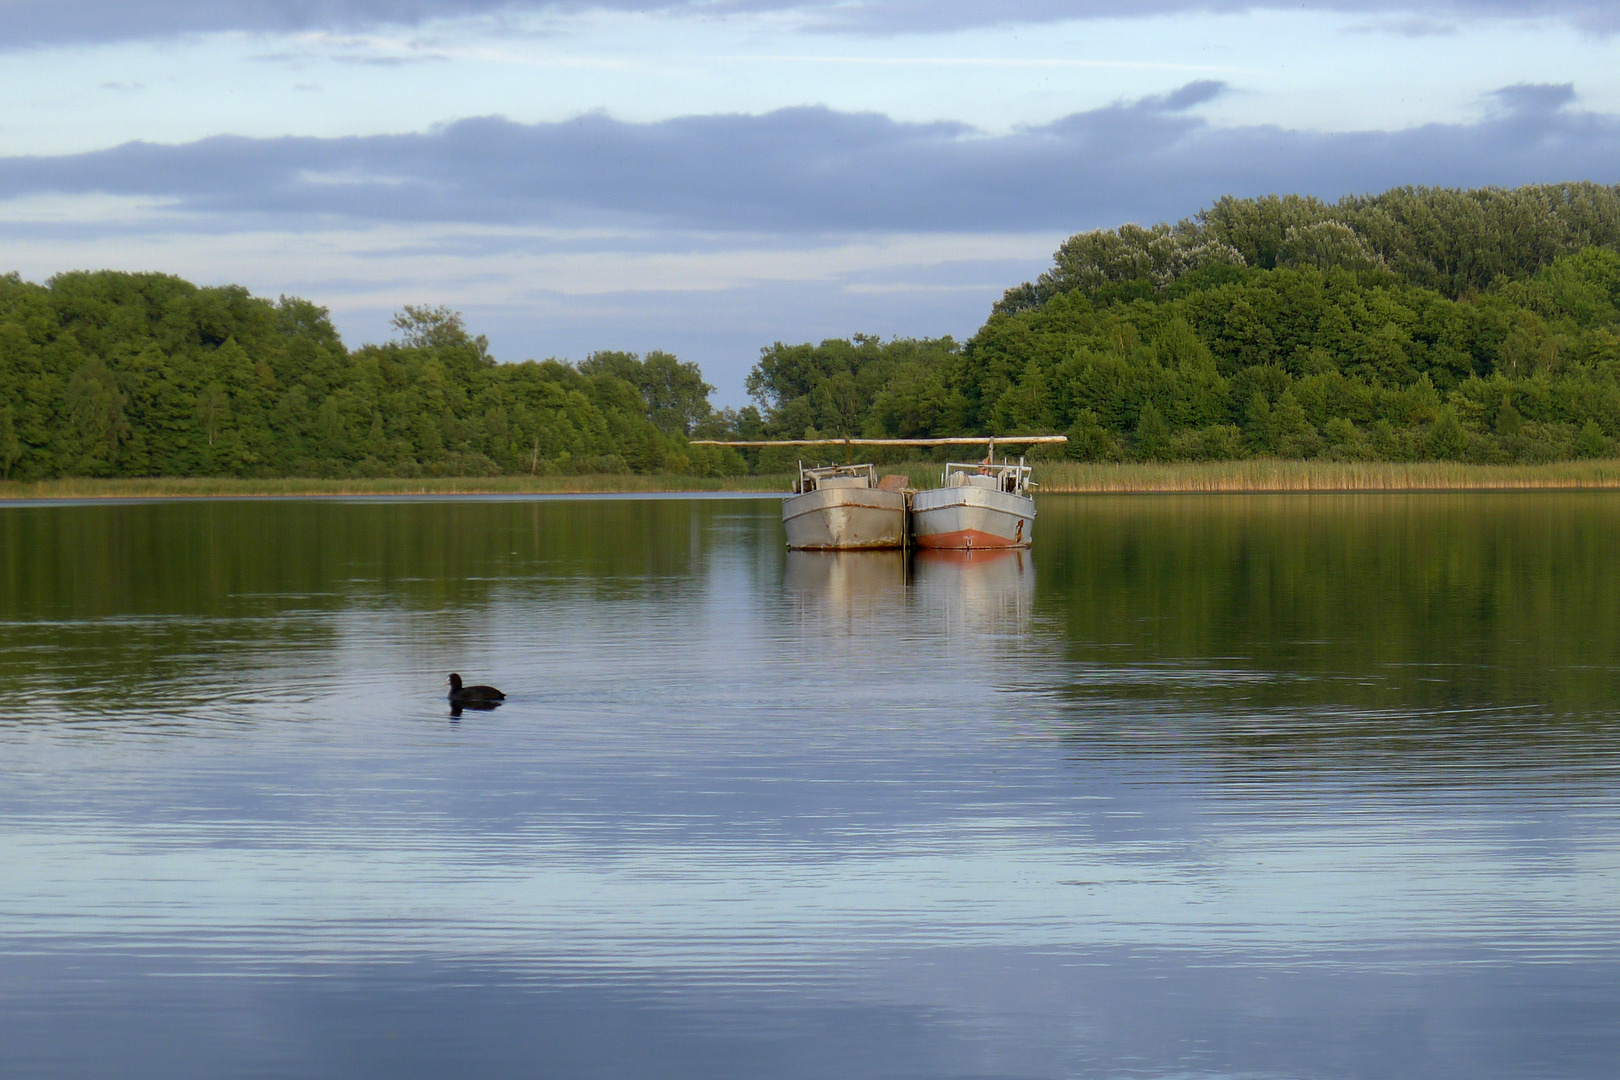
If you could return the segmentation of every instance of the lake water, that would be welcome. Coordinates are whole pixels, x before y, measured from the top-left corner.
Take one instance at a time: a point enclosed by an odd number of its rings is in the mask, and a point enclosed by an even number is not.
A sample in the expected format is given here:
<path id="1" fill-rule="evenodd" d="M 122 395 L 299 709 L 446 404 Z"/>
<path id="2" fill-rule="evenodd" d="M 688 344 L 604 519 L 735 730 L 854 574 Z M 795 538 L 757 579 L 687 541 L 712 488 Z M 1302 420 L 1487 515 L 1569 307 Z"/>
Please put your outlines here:
<path id="1" fill-rule="evenodd" d="M 164 502 L 0 507 L 0 1075 L 23 1078 L 422 1077 L 1594 1077 L 1614 1074 L 1620 1054 L 1620 495 L 1448 495 L 1043 497 L 1032 552 L 966 559 L 784 552 L 777 501 L 745 498 Z M 508 692 L 504 708 L 452 716 L 441 685 L 451 669 Z"/>

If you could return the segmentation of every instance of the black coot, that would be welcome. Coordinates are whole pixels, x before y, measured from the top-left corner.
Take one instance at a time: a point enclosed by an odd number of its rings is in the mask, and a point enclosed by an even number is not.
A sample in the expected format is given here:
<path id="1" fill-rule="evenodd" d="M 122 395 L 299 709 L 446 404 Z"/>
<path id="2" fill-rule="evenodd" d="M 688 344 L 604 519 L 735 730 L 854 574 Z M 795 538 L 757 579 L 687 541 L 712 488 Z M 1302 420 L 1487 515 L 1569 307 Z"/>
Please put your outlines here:
<path id="1" fill-rule="evenodd" d="M 450 689 L 448 695 L 450 703 L 455 706 L 470 707 L 492 707 L 504 700 L 505 694 L 492 686 L 482 685 L 464 686 L 459 674 L 451 673 L 448 678 Z"/>

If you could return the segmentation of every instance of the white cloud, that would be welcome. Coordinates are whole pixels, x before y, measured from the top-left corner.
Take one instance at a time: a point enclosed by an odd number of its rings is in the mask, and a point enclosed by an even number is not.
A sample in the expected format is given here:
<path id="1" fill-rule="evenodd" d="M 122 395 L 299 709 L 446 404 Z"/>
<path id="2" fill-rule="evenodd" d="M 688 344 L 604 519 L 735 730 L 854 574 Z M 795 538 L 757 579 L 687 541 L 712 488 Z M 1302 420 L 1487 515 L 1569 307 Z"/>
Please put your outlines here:
<path id="1" fill-rule="evenodd" d="M 752 20 L 774 27 L 858 35 L 934 34 L 991 26 L 1034 26 L 1080 21 L 1274 10 L 1309 10 L 1377 15 L 1420 22 L 1542 19 L 1561 21 L 1604 35 L 1620 28 L 1620 14 L 1606 0 L 1140 0 L 1125 6 L 1114 0 L 672 0 L 650 6 L 637 0 L 326 0 L 309 4 L 278 0 L 191 0 L 185 3 L 132 4 L 110 0 L 8 0 L 0 47 L 52 43 L 153 39 L 227 31 L 349 33 L 385 27 L 409 27 L 471 17 L 503 18 L 521 14 L 566 15 L 596 11 L 653 11 L 700 20 Z"/>
<path id="2" fill-rule="evenodd" d="M 329 139 L 216 137 L 176 146 L 135 143 L 88 154 L 0 158 L 0 198 L 107 195 L 164 205 L 166 229 L 175 213 L 190 213 L 201 231 L 323 229 L 384 223 L 629 230 L 645 236 L 714 233 L 806 236 L 1071 230 L 1122 221 L 1181 217 L 1221 195 L 1293 191 L 1329 197 L 1405 184 L 1471 186 L 1579 179 L 1620 181 L 1620 116 L 1577 109 L 1571 85 L 1520 83 L 1491 92 L 1487 117 L 1467 124 L 1430 124 L 1400 131 L 1306 132 L 1265 125 L 1219 127 L 1192 110 L 1221 97 L 1224 84 L 1202 79 L 1174 91 L 1079 113 L 998 136 L 958 123 L 905 124 L 879 114 L 805 108 L 750 115 L 693 116 L 633 124 L 595 113 L 556 123 L 522 124 L 496 117 L 471 118 L 426 133 Z"/>
<path id="3" fill-rule="evenodd" d="M 475 119 L 425 134 L 336 139 L 213 139 L 177 146 L 133 145 L 85 155 L 0 159 L 0 239 L 11 267 L 36 280 L 67 269 L 165 270 L 205 283 L 237 282 L 265 294 L 293 293 L 331 307 L 351 340 L 385 336 L 387 315 L 404 303 L 444 303 L 467 310 L 504 356 L 581 355 L 594 348 L 671 348 L 701 363 L 733 404 L 759 344 L 862 332 L 917 335 L 972 333 L 1002 290 L 1039 272 L 1062 237 L 1085 228 L 1189 215 L 1224 193 L 1307 192 L 1329 197 L 1411 183 L 1469 186 L 1577 179 L 1620 181 L 1620 117 L 1578 109 L 1569 85 L 1517 84 L 1489 95 L 1490 115 L 1474 123 L 1337 134 L 1212 125 L 1190 110 L 1219 97 L 1221 85 L 1208 81 L 998 136 L 956 124 L 908 125 L 880 115 L 801 110 L 632 124 L 597 115 L 554 125 Z"/>
<path id="4" fill-rule="evenodd" d="M 406 303 L 445 304 L 464 311 L 502 359 L 554 356 L 578 359 L 596 348 L 671 349 L 701 364 L 726 404 L 743 405 L 742 381 L 760 346 L 778 339 L 807 340 L 864 331 L 887 335 L 970 334 L 1008 283 L 1038 272 L 1062 237 L 1052 232 L 1021 234 L 904 234 L 808 240 L 771 236 L 492 227 L 455 224 L 288 230 L 205 230 L 200 219 L 178 229 L 151 206 L 127 200 L 55 197 L 0 202 L 0 240 L 10 268 L 35 281 L 69 269 L 162 270 L 202 284 L 242 283 L 260 295 L 300 295 L 330 308 L 338 328 L 352 344 L 391 337 L 387 318 Z M 71 215 L 90 226 L 82 230 L 37 229 L 53 215 Z M 145 223 L 140 232 L 127 229 L 121 213 L 132 213 Z"/>

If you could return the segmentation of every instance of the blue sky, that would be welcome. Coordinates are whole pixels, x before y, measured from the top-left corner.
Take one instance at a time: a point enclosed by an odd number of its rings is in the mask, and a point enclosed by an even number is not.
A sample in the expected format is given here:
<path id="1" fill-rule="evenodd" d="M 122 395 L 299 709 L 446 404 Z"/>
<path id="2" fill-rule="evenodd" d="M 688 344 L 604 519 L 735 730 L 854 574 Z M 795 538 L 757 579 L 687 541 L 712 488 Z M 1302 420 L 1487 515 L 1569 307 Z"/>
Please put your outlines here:
<path id="1" fill-rule="evenodd" d="M 852 0 L 845 2 L 500 3 L 483 0 L 208 0 L 134 5 L 96 0 L 0 0 L 0 267 L 34 280 L 78 268 L 156 269 L 326 304 L 351 345 L 388 336 L 387 317 L 404 302 L 458 306 L 502 358 L 581 357 L 594 348 L 670 349 L 701 363 L 727 404 L 743 402 L 742 379 L 763 344 L 838 335 L 972 334 L 1001 290 L 1039 272 L 1063 237 L 1086 228 L 1187 217 L 1221 195 L 1303 190 L 1329 198 L 1407 183 L 1471 185 L 1578 179 L 1620 182 L 1620 5 L 1589 2 L 1317 0 L 1272 4 L 1151 0 L 1129 7 L 1101 2 Z"/>

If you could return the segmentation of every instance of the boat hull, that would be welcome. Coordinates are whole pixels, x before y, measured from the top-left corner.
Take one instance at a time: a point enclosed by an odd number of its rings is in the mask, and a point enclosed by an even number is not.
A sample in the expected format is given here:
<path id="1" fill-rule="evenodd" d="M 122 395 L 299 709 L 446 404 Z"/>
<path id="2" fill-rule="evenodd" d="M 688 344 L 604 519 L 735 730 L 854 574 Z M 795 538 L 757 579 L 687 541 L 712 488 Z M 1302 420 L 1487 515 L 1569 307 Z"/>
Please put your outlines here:
<path id="1" fill-rule="evenodd" d="M 788 497 L 783 501 L 783 520 L 789 548 L 808 550 L 846 550 L 902 547 L 905 539 L 905 496 L 900 492 L 869 488 L 824 488 Z"/>
<path id="2" fill-rule="evenodd" d="M 967 550 L 1028 547 L 1031 543 L 1035 508 L 1033 499 L 1027 496 L 973 486 L 960 486 L 933 489 L 916 493 L 913 499 L 912 526 L 914 543 L 920 548 L 957 549 Z"/>

